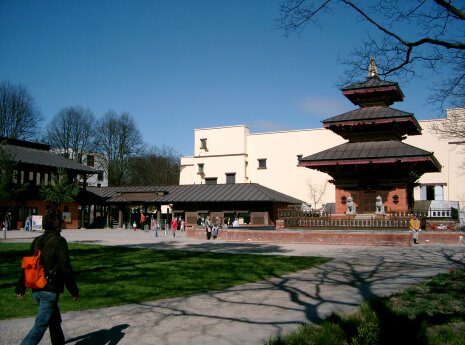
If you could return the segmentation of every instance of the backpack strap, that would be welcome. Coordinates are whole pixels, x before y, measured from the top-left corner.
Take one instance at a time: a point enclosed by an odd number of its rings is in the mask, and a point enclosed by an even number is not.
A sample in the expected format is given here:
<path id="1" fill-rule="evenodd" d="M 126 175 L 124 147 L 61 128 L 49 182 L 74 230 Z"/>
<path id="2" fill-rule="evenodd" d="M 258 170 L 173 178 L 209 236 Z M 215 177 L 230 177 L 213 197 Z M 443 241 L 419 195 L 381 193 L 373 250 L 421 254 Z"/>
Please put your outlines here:
<path id="1" fill-rule="evenodd" d="M 36 253 L 38 249 L 42 252 L 41 256 L 44 252 L 47 252 L 47 250 L 44 251 L 44 248 L 48 248 L 49 251 L 50 249 L 50 245 L 54 240 L 54 236 L 50 236 L 50 238 L 46 241 L 45 242 L 45 238 L 43 235 L 37 240 L 39 241 L 36 241 L 34 250 Z M 53 268 L 49 268 L 48 270 L 52 271 L 56 271 L 58 266 L 56 262 Z M 42 263 L 43 265 L 44 263 L 42 257 L 40 259 Z M 52 250 L 56 251 L 56 245 Z M 54 242 L 58 243 L 59 239 Z"/>

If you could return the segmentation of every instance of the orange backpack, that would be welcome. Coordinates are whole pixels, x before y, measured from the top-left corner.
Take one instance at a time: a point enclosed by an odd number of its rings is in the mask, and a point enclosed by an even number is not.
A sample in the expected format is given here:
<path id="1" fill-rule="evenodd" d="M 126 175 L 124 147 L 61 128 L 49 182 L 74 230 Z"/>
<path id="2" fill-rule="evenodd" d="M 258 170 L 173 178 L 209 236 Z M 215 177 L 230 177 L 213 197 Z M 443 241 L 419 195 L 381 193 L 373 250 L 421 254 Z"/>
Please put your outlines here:
<path id="1" fill-rule="evenodd" d="M 39 289 L 44 288 L 47 283 L 43 266 L 40 262 L 40 258 L 41 252 L 38 248 L 32 256 L 27 256 L 23 257 L 22 264 L 22 268 L 24 269 L 25 277 L 25 284 L 26 288 Z"/>

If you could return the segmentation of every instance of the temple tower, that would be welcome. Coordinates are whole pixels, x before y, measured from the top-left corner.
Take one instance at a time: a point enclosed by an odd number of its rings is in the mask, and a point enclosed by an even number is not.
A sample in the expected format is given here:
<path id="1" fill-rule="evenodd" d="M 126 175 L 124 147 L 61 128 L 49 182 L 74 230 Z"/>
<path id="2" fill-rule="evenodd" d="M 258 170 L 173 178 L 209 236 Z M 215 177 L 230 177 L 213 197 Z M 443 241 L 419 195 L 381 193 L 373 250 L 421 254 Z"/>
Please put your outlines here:
<path id="1" fill-rule="evenodd" d="M 347 139 L 346 143 L 312 155 L 299 159 L 299 166 L 315 169 L 328 174 L 332 177 L 331 181 L 336 187 L 336 214 L 356 214 L 364 213 L 383 214 L 387 212 L 408 212 L 413 206 L 413 189 L 420 177 L 426 172 L 440 172 L 441 166 L 432 153 L 401 142 L 409 135 L 421 135 L 421 128 L 413 114 L 389 107 L 395 102 L 403 101 L 404 96 L 398 84 L 394 82 L 384 81 L 379 78 L 375 62 L 372 57 L 367 79 L 363 82 L 350 85 L 340 90 L 358 109 L 323 120 L 324 127 Z"/>

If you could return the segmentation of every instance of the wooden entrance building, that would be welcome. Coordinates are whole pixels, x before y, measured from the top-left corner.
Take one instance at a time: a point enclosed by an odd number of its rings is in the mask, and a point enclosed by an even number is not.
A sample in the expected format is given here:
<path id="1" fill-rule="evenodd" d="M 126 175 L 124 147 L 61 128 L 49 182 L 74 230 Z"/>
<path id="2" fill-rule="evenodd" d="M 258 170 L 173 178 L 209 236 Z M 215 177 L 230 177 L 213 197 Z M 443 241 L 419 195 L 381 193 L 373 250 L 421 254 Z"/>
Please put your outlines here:
<path id="1" fill-rule="evenodd" d="M 347 139 L 346 143 L 312 155 L 299 159 L 299 166 L 318 170 L 331 176 L 336 188 L 335 209 L 336 214 L 375 214 L 382 215 L 395 212 L 406 213 L 413 208 L 413 190 L 418 180 L 424 173 L 441 171 L 441 166 L 432 153 L 401 142 L 409 135 L 421 135 L 421 128 L 413 114 L 389 107 L 395 102 L 403 101 L 404 96 L 398 84 L 394 82 L 384 81 L 379 78 L 374 60 L 372 58 L 369 69 L 368 78 L 363 83 L 355 83 L 340 90 L 358 109 L 323 120 L 324 127 Z"/>

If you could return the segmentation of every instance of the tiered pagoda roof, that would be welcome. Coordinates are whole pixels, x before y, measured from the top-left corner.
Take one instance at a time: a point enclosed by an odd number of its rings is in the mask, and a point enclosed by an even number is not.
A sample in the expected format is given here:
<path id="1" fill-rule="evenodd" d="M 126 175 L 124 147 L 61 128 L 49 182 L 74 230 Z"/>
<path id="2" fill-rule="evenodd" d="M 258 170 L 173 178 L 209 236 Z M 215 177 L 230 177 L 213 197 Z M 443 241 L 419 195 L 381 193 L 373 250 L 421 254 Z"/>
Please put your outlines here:
<path id="1" fill-rule="evenodd" d="M 404 96 L 397 83 L 380 80 L 373 59 L 370 64 L 369 74 L 367 80 L 361 83 L 356 83 L 341 89 L 344 95 L 360 108 L 323 120 L 324 127 L 347 139 L 346 143 L 306 157 L 300 158 L 299 165 L 321 171 L 329 174 L 339 186 L 345 186 L 365 188 L 377 188 L 399 182 L 413 184 L 425 173 L 441 171 L 441 166 L 432 153 L 400 142 L 408 135 L 421 135 L 421 127 L 413 114 L 388 107 L 396 101 L 402 101 Z"/>

